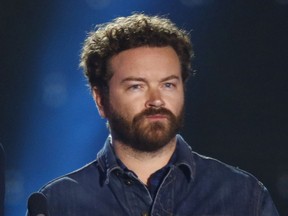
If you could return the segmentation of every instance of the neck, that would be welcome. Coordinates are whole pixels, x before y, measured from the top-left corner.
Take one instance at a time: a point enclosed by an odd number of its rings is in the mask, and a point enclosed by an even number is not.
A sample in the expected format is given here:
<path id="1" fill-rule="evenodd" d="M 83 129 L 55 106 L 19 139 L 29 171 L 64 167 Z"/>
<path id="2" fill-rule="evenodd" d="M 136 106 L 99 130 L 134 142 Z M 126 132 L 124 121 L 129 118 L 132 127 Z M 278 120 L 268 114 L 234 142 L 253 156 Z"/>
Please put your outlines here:
<path id="1" fill-rule="evenodd" d="M 174 137 L 169 143 L 157 151 L 155 152 L 143 152 L 136 150 L 125 144 L 124 144 L 118 140 L 112 140 L 112 144 L 114 148 L 115 152 L 118 157 L 125 165 L 129 169 L 134 172 L 143 183 L 147 184 L 149 178 L 152 174 L 166 165 L 169 161 L 176 147 L 176 137 Z"/>

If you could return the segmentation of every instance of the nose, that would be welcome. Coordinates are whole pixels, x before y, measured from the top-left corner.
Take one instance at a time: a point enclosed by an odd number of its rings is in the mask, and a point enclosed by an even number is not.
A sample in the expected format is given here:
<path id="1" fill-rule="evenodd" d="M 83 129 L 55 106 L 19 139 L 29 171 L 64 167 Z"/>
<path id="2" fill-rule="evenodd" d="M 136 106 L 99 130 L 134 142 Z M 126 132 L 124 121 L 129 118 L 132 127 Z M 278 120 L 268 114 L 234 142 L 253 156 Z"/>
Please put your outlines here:
<path id="1" fill-rule="evenodd" d="M 153 89 L 152 91 L 152 89 L 147 93 L 148 95 L 147 100 L 145 105 L 147 109 L 148 108 L 151 107 L 155 108 L 159 108 L 164 106 L 165 104 L 162 98 L 160 91 L 157 89 Z"/>

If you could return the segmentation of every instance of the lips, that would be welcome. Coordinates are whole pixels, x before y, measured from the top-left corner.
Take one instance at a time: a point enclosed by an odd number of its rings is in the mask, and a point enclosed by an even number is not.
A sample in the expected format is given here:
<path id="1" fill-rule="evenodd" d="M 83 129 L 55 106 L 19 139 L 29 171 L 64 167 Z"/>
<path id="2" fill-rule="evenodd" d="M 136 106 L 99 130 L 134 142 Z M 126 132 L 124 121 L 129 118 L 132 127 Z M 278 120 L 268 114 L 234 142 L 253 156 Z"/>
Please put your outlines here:
<path id="1" fill-rule="evenodd" d="M 146 118 L 151 119 L 166 119 L 167 117 L 167 115 L 159 114 L 156 114 L 152 115 L 147 115 Z"/>

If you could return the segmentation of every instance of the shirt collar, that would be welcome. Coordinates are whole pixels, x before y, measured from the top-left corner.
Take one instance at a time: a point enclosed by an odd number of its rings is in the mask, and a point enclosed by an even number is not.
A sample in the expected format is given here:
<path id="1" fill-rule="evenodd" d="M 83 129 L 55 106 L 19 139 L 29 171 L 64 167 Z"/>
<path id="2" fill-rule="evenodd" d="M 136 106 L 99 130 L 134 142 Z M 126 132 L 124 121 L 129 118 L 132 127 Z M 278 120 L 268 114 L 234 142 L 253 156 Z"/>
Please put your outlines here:
<path id="1" fill-rule="evenodd" d="M 177 140 L 176 154 L 177 156 L 176 160 L 174 164 L 174 165 L 178 167 L 182 170 L 189 180 L 194 179 L 195 175 L 195 167 L 196 169 L 195 161 L 193 157 L 192 149 L 190 145 L 188 145 L 181 135 L 177 134 L 176 136 Z"/>
<path id="2" fill-rule="evenodd" d="M 194 179 L 195 171 L 195 162 L 193 158 L 192 149 L 185 141 L 182 137 L 181 135 L 176 135 L 177 142 L 176 151 L 174 154 L 175 155 L 175 159 L 173 159 L 173 164 L 181 169 L 186 176 L 189 180 Z M 105 182 L 108 183 L 109 181 L 109 177 L 111 173 L 112 172 L 116 170 L 119 172 L 123 173 L 123 169 L 120 167 L 118 161 L 117 163 L 117 158 L 111 145 L 111 141 L 112 137 L 110 136 L 109 135 L 105 142 L 104 146 L 99 152 L 97 155 L 97 160 L 99 163 L 99 165 L 103 172 L 106 173 L 106 178 Z"/>
<path id="3" fill-rule="evenodd" d="M 109 183 L 109 177 L 112 171 L 119 170 L 119 172 L 123 172 L 123 171 L 117 162 L 117 159 L 115 153 L 111 144 L 112 137 L 109 135 L 105 142 L 104 147 L 98 152 L 97 156 L 97 160 L 100 167 L 102 171 L 106 174 L 105 183 Z"/>

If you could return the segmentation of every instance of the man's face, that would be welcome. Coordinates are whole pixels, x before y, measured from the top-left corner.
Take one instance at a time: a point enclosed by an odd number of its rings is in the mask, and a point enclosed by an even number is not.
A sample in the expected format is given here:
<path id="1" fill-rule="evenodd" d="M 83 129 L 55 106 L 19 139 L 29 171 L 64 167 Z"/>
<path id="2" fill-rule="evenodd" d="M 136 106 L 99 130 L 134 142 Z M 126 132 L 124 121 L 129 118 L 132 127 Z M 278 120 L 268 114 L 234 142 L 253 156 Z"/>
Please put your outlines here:
<path id="1" fill-rule="evenodd" d="M 109 105 L 103 108 L 102 113 L 108 119 L 113 139 L 117 140 L 139 151 L 150 152 L 156 151 L 166 145 L 173 139 L 180 128 L 182 123 L 183 114 L 184 96 L 183 84 L 179 59 L 175 51 L 170 47 L 140 47 L 123 51 L 110 59 L 109 66 L 113 72 L 113 76 L 109 82 Z"/>

